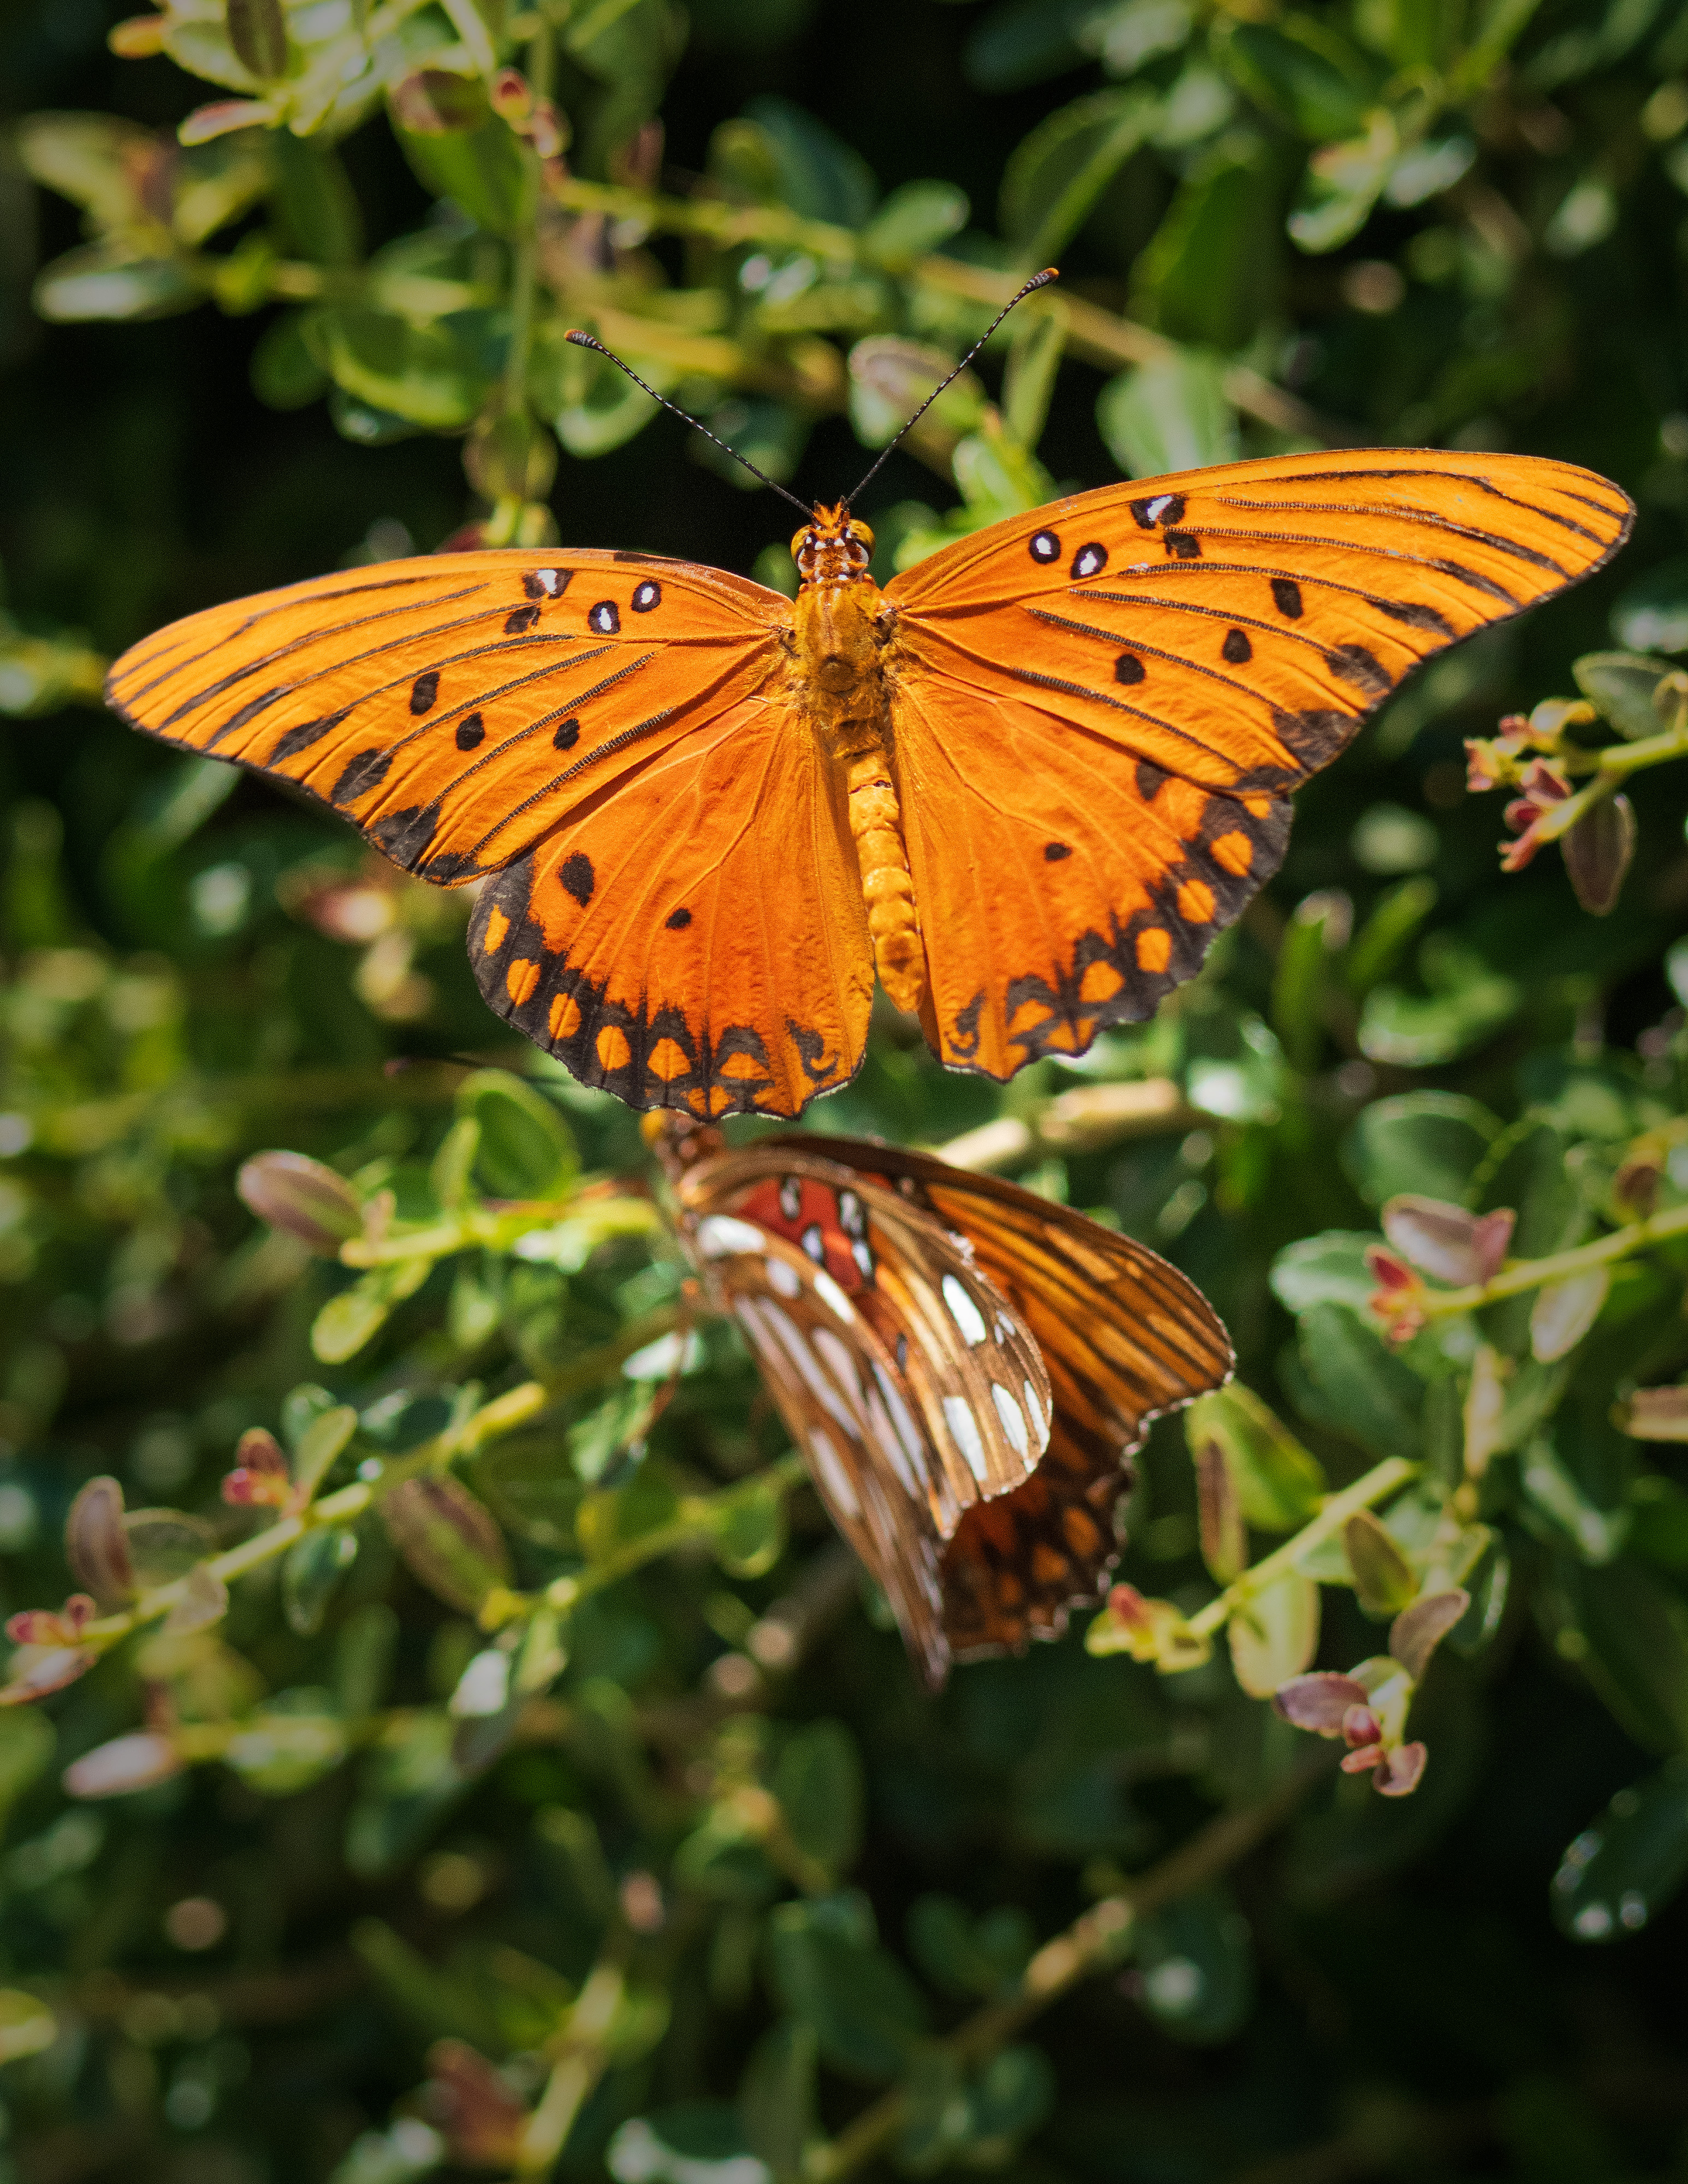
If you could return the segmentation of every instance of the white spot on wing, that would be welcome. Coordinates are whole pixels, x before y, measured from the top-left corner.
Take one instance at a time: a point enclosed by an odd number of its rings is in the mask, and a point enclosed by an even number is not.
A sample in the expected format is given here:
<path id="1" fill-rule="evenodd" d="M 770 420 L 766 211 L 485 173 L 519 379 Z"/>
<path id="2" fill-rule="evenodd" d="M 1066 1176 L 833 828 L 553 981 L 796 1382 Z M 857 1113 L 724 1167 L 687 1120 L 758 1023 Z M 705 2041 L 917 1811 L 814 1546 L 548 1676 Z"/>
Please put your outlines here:
<path id="1" fill-rule="evenodd" d="M 992 1383 L 993 1399 L 1006 1435 L 1017 1454 L 1023 1457 L 1028 1453 L 1029 1447 L 1025 1419 L 1012 1394 L 999 1384 Z"/>
<path id="2" fill-rule="evenodd" d="M 821 1481 L 830 1500 L 850 1518 L 860 1517 L 860 1505 L 849 1473 L 825 1430 L 814 1427 L 809 1434 L 810 1450 Z"/>
<path id="3" fill-rule="evenodd" d="M 1152 522 L 1158 522 L 1166 510 L 1170 506 L 1174 497 L 1171 495 L 1161 495 L 1149 502 L 1145 511 Z"/>
<path id="4" fill-rule="evenodd" d="M 813 1278 L 813 1286 L 816 1292 L 839 1319 L 847 1323 L 854 1323 L 856 1316 L 855 1310 L 845 1294 L 831 1275 L 823 1269 L 818 1269 Z"/>
<path id="5" fill-rule="evenodd" d="M 695 1245 L 701 1256 L 710 1259 L 764 1251 L 766 1242 L 765 1234 L 753 1224 L 730 1216 L 713 1215 L 700 1220 L 695 1233 Z"/>
<path id="6" fill-rule="evenodd" d="M 941 1284 L 944 1299 L 953 1319 L 969 1346 L 977 1346 L 987 1340 L 988 1331 L 986 1323 L 972 1298 L 954 1274 L 945 1273 Z"/>
<path id="7" fill-rule="evenodd" d="M 770 1253 L 766 1262 L 766 1273 L 769 1285 L 777 1295 L 789 1301 L 800 1294 L 802 1284 L 799 1274 L 783 1259 Z"/>
<path id="8" fill-rule="evenodd" d="M 943 1400 L 944 1414 L 950 1433 L 972 1471 L 982 1485 L 987 1482 L 988 1474 L 985 1451 L 978 1423 L 967 1400 L 949 1396 Z"/>
<path id="9" fill-rule="evenodd" d="M 749 1299 L 738 1307 L 742 1319 L 754 1312 L 778 1350 L 783 1351 L 816 1401 L 851 1438 L 859 1438 L 856 1424 L 830 1379 L 822 1370 L 801 1331 L 781 1308 L 763 1299 Z"/>

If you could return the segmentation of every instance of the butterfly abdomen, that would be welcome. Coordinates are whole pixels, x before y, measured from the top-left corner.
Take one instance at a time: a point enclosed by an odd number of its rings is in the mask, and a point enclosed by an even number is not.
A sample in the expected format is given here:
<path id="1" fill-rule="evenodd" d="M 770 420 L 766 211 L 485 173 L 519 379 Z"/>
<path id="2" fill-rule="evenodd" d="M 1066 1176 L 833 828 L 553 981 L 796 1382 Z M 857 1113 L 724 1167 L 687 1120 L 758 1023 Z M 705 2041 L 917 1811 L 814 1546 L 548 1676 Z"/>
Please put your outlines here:
<path id="1" fill-rule="evenodd" d="M 890 755 L 889 717 L 883 679 L 878 615 L 882 594 L 863 575 L 847 581 L 805 584 L 797 600 L 794 622 L 794 653 L 805 706 L 830 760 L 844 771 L 849 822 L 855 845 L 877 975 L 889 998 L 901 1010 L 917 1012 L 927 989 L 925 958 Z"/>

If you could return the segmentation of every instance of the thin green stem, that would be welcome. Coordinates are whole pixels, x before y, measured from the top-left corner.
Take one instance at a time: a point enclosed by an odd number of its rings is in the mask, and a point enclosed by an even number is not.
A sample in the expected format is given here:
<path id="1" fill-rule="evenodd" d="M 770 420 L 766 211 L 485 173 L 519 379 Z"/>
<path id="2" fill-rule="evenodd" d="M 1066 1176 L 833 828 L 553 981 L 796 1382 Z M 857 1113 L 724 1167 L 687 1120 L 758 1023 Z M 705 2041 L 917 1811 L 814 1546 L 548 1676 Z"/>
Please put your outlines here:
<path id="1" fill-rule="evenodd" d="M 1536 821 L 1532 838 L 1540 843 L 1563 837 L 1595 805 L 1616 793 L 1630 775 L 1639 771 L 1688 755 L 1688 720 L 1657 737 L 1607 747 L 1597 752 L 1570 755 L 1560 761 L 1575 777 L 1592 769 L 1592 777 L 1584 787 Z"/>
<path id="2" fill-rule="evenodd" d="M 1223 1629 L 1237 1610 L 1281 1576 L 1295 1569 L 1312 1549 L 1340 1530 L 1353 1516 L 1380 1502 L 1407 1484 L 1417 1474 L 1418 1466 L 1403 1458 L 1391 1457 L 1380 1462 L 1346 1488 L 1326 1499 L 1317 1515 L 1292 1537 L 1247 1570 L 1188 1622 L 1188 1634 L 1206 1637 Z"/>
<path id="3" fill-rule="evenodd" d="M 1688 1234 L 1688 1206 L 1674 1207 L 1613 1232 L 1587 1245 L 1537 1259 L 1513 1262 L 1485 1283 L 1457 1290 L 1427 1292 L 1418 1306 L 1426 1319 L 1478 1310 L 1490 1303 L 1614 1263 L 1655 1243 Z"/>

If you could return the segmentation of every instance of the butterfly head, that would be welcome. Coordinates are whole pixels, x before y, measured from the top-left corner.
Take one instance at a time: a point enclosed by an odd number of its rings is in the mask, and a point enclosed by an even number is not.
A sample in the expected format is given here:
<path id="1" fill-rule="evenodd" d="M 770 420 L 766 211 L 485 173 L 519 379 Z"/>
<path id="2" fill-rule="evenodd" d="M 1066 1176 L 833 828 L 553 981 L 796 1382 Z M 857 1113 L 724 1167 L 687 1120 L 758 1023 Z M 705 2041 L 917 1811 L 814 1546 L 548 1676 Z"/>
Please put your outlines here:
<path id="1" fill-rule="evenodd" d="M 848 503 L 841 502 L 833 506 L 816 504 L 810 522 L 793 537 L 790 551 L 805 583 L 833 584 L 856 582 L 866 574 L 875 538 L 870 527 L 850 515 Z"/>
<path id="2" fill-rule="evenodd" d="M 718 1129 L 672 1110 L 649 1112 L 641 1117 L 640 1132 L 671 1181 L 675 1183 L 688 1171 L 724 1150 L 726 1143 Z"/>

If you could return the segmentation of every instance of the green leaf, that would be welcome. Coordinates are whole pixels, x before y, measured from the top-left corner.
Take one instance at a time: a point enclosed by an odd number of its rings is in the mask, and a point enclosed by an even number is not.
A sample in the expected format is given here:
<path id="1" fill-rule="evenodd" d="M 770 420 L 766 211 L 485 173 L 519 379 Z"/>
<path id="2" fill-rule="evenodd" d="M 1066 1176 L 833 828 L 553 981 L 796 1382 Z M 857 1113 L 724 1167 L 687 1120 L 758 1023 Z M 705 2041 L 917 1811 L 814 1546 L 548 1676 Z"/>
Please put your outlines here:
<path id="1" fill-rule="evenodd" d="M 711 1544 L 717 1560 L 728 1574 L 743 1579 L 760 1577 L 773 1568 L 784 1549 L 787 1532 L 786 1497 L 777 1483 L 766 1479 L 750 1487 L 740 1488 L 720 1507 Z"/>
<path id="2" fill-rule="evenodd" d="M 491 112 L 482 98 L 476 125 L 437 133 L 415 131 L 402 125 L 395 111 L 390 114 L 394 136 L 408 163 L 426 190 L 439 197 L 449 198 L 479 227 L 498 236 L 512 236 L 524 228 L 532 218 L 531 176 L 518 140 L 506 124 Z"/>
<path id="3" fill-rule="evenodd" d="M 1316 143 L 1356 135 L 1363 125 L 1374 91 L 1366 61 L 1326 27 L 1305 16 L 1290 15 L 1281 28 L 1258 23 L 1238 23 L 1220 43 L 1219 53 L 1244 92 L 1269 113 Z"/>
<path id="4" fill-rule="evenodd" d="M 799 2176 L 815 2124 L 817 2043 L 813 2028 L 798 2020 L 778 2020 L 763 2033 L 752 2050 L 739 2091 L 738 2106 L 747 2145 L 780 2180 Z"/>
<path id="5" fill-rule="evenodd" d="M 1380 1619 L 1392 1619 L 1412 1603 L 1418 1590 L 1418 1580 L 1410 1562 L 1384 1524 L 1370 1511 L 1361 1511 L 1350 1519 L 1343 1529 L 1342 1543 L 1360 1607 L 1367 1615 Z"/>
<path id="6" fill-rule="evenodd" d="M 496 1197 L 516 1200 L 552 1199 L 564 1195 L 579 1172 L 579 1158 L 572 1135 L 554 1104 L 531 1084 L 506 1072 L 491 1069 L 476 1072 L 464 1080 L 455 1097 L 459 1116 L 476 1121 L 480 1134 L 474 1169 L 485 1189 Z"/>
<path id="7" fill-rule="evenodd" d="M 1500 1130 L 1499 1122 L 1485 1107 L 1464 1095 L 1420 1090 L 1375 1101 L 1361 1113 L 1342 1149 L 1343 1164 L 1368 1201 L 1376 1205 L 1398 1195 L 1414 1194 L 1456 1204 L 1463 1203 L 1468 1181 Z"/>
<path id="8" fill-rule="evenodd" d="M 302 137 L 286 131 L 278 132 L 273 142 L 279 170 L 279 186 L 275 200 L 289 254 L 327 267 L 344 269 L 356 266 L 364 254 L 362 218 L 356 195 L 337 149 L 320 136 Z M 245 0 L 245 4 L 265 5 L 266 0 Z"/>
<path id="9" fill-rule="evenodd" d="M 1251 1592 L 1230 1618 L 1226 1628 L 1232 1664 L 1239 1685 L 1252 1697 L 1266 1698 L 1309 1666 L 1317 1652 L 1320 1618 L 1320 1588 L 1312 1580 L 1293 1570 L 1259 1591 Z"/>
<path id="10" fill-rule="evenodd" d="M 1369 991 L 1393 972 L 1438 901 L 1438 890 L 1434 881 L 1420 874 L 1403 880 L 1381 894 L 1350 944 L 1344 974 L 1349 990 L 1356 1000 L 1363 1000 Z"/>
<path id="11" fill-rule="evenodd" d="M 673 1488 L 653 1469 L 644 1468 L 619 1488 L 589 1494 L 581 1504 L 576 1522 L 578 1544 L 589 1560 L 599 1563 L 616 1554 L 624 1547 L 672 1523 L 679 1503 Z"/>
<path id="12" fill-rule="evenodd" d="M 775 1985 L 786 2008 L 815 2029 L 822 2058 L 847 2075 L 868 2080 L 890 2078 L 904 2067 L 926 2030 L 926 2011 L 918 1991 L 903 1968 L 878 1945 L 866 1897 L 851 1892 L 777 1908 L 768 1921 L 768 1945 Z"/>
<path id="13" fill-rule="evenodd" d="M 1546 1519 L 1552 1531 L 1569 1542 L 1583 1562 L 1596 1566 L 1609 1564 L 1625 1545 L 1630 1528 L 1630 1513 L 1626 1506 L 1602 1507 L 1594 1501 L 1560 1457 L 1551 1440 L 1544 1436 L 1533 1440 L 1520 1463 L 1520 1480 L 1527 1503 Z"/>
<path id="14" fill-rule="evenodd" d="M 1669 660 L 1626 652 L 1609 652 L 1583 655 L 1573 663 L 1573 672 L 1579 690 L 1602 716 L 1626 739 L 1641 740 L 1663 733 L 1676 707 L 1668 696 L 1663 705 L 1655 700 L 1663 677 L 1674 671 Z"/>
<path id="15" fill-rule="evenodd" d="M 1422 997 L 1380 983 L 1367 994 L 1357 1038 L 1362 1053 L 1370 1060 L 1396 1067 L 1421 1068 L 1440 1065 L 1485 1043 L 1518 1014 L 1526 1000 L 1523 988 L 1445 933 L 1432 933 L 1420 951 L 1420 966 L 1429 992 Z"/>
<path id="16" fill-rule="evenodd" d="M 26 1990 L 0 1989 L 0 2064 L 13 2062 L 39 2053 L 52 2046 L 58 2036 L 58 2024 L 45 2003 Z"/>
<path id="17" fill-rule="evenodd" d="M 1211 1440 L 1222 1450 L 1247 1525 L 1273 1533 L 1293 1530 L 1312 1518 L 1327 1489 L 1323 1468 L 1255 1393 L 1235 1380 L 1223 1389 L 1199 1398 L 1184 1413 L 1186 1439 L 1192 1453 Z M 1291 1309 L 1298 1309 L 1279 1289 L 1279 1293 Z"/>
<path id="18" fill-rule="evenodd" d="M 322 1526 L 306 1534 L 288 1552 L 282 1564 L 281 1585 L 284 1612 L 290 1629 L 303 1635 L 312 1635 L 320 1630 L 333 1594 L 357 1557 L 359 1545 L 355 1532 L 345 1527 Z"/>
<path id="19" fill-rule="evenodd" d="M 1081 64 L 1085 57 L 1077 41 L 1079 29 L 1094 10 L 1094 0 L 1000 0 L 969 35 L 963 53 L 963 73 L 974 88 L 987 93 L 1020 89 Z"/>
<path id="20" fill-rule="evenodd" d="M 1657 1568 L 1677 1576 L 1688 1574 L 1688 1491 L 1657 1474 L 1647 1474 L 1636 1479 L 1631 1490 L 1631 1530 L 1629 1542 L 1631 1551 Z"/>
<path id="21" fill-rule="evenodd" d="M 1034 1949 L 1036 1936 L 1029 1917 L 1020 1907 L 1004 1905 L 978 1917 L 961 1903 L 946 1895 L 929 1894 L 917 1897 L 910 1910 L 907 1926 L 908 1946 L 926 1976 L 943 1992 L 957 1997 L 990 1997 L 1018 1981 Z"/>
<path id="22" fill-rule="evenodd" d="M 1004 170 L 1000 213 L 1004 231 L 1026 263 L 1039 265 L 1056 257 L 1083 225 L 1104 190 L 1153 127 L 1159 101 L 1139 91 L 1121 89 L 1095 92 L 1050 114 L 1014 149 Z"/>
<path id="23" fill-rule="evenodd" d="M 790 1835 L 805 1853 L 833 1877 L 844 1874 L 859 1856 L 863 1817 L 861 1769 L 853 1738 L 841 1722 L 824 1720 L 806 1725 L 787 1741 L 770 1785 L 783 1810 Z"/>
<path id="24" fill-rule="evenodd" d="M 618 2127 L 604 2153 L 605 2166 L 617 2184 L 773 2184 L 772 2172 L 749 2148 L 738 2109 L 728 2103 L 694 2101 L 675 2104 L 626 2121 Z"/>
<path id="25" fill-rule="evenodd" d="M 1146 2013 L 1171 2037 L 1194 2045 L 1216 2044 L 1231 2037 L 1245 2023 L 1252 2006 L 1254 1990 L 1253 1958 L 1249 1928 L 1226 1890 L 1216 1887 L 1192 1892 L 1139 1920 L 1135 1931 L 1134 1953 L 1140 1975 L 1139 1998 Z"/>
<path id="26" fill-rule="evenodd" d="M 1564 1562 L 1557 1569 L 1563 1607 L 1555 1642 L 1561 1655 L 1579 1666 L 1608 1708 L 1630 1735 L 1647 1748 L 1669 1753 L 1688 1747 L 1688 1605 L 1626 1557 L 1596 1568 Z"/>
<path id="27" fill-rule="evenodd" d="M 1550 1886 L 1550 1904 L 1556 1925 L 1573 1940 L 1606 1942 L 1638 1931 L 1675 1895 L 1688 1871 L 1688 1761 L 1676 1759 L 1646 1780 L 1617 1792 L 1601 1817 L 1568 1847 Z"/>
<path id="28" fill-rule="evenodd" d="M 1366 1261 L 1365 1252 L 1379 1242 L 1374 1233 L 1328 1231 L 1286 1246 L 1273 1261 L 1269 1279 L 1273 1293 L 1290 1311 L 1298 1313 L 1318 1303 L 1338 1303 L 1364 1312 L 1378 1284 Z"/>
<path id="29" fill-rule="evenodd" d="M 1311 254 L 1325 254 L 1352 238 L 1362 227 L 1396 167 L 1400 139 L 1388 115 L 1377 114 L 1365 136 L 1323 146 L 1310 157 L 1287 225 L 1288 233 L 1300 248 Z"/>
<path id="30" fill-rule="evenodd" d="M 811 114 L 787 98 L 765 93 L 749 101 L 744 110 L 749 124 L 760 132 L 771 159 L 777 199 L 805 219 L 850 228 L 863 227 L 874 210 L 878 187 L 870 168 L 856 152 Z"/>
<path id="31" fill-rule="evenodd" d="M 1195 346 L 1228 353 L 1241 348 L 1273 320 L 1280 306 L 1283 257 L 1278 225 L 1279 195 L 1277 176 L 1262 146 L 1252 147 L 1239 158 L 1233 138 L 1226 138 L 1219 149 L 1197 162 L 1181 185 L 1159 228 L 1139 256 L 1133 270 L 1133 294 L 1139 314 L 1169 336 Z"/>
<path id="32" fill-rule="evenodd" d="M 1611 622 L 1613 636 L 1633 654 L 1660 653 L 1668 654 L 1688 651 L 1688 557 L 1667 559 L 1627 587 L 1612 611 Z"/>
<path id="33" fill-rule="evenodd" d="M 889 270 L 904 270 L 916 259 L 933 251 L 966 226 L 971 210 L 969 200 L 958 186 L 948 181 L 917 180 L 904 183 L 889 193 L 862 230 L 858 241 L 863 255 Z"/>
<path id="34" fill-rule="evenodd" d="M 1322 1304 L 1311 1306 L 1300 1318 L 1300 1361 L 1335 1423 L 1377 1454 L 1417 1457 L 1420 1448 L 1419 1412 L 1423 1384 L 1356 1312 L 1340 1305 Z"/>
<path id="35" fill-rule="evenodd" d="M 0 1713 L 0 1822 L 19 1797 L 45 1771 L 54 1758 L 57 1741 L 52 1723 L 41 1712 L 19 1708 Z"/>
<path id="36" fill-rule="evenodd" d="M 1188 0 L 1114 0 L 1085 20 L 1081 34 L 1084 47 L 1099 53 L 1106 73 L 1117 76 L 1131 75 L 1148 60 L 1186 45 L 1195 27 L 1195 14 Z"/>
<path id="37" fill-rule="evenodd" d="M 144 179 L 155 170 L 164 146 L 158 136 L 134 122 L 114 115 L 75 112 L 44 112 L 24 116 L 15 123 L 12 141 L 19 160 L 32 179 L 81 206 L 101 230 L 121 229 L 136 224 L 144 216 L 141 192 Z"/>
<path id="38" fill-rule="evenodd" d="M 225 1763 L 248 1787 L 265 1797 L 291 1797 L 337 1766 L 347 1754 L 345 1727 L 337 1717 L 327 1713 L 292 1714 L 274 1711 L 253 1717 L 228 1743 L 221 1755 Z"/>
<path id="39" fill-rule="evenodd" d="M 37 313 L 49 321 L 74 322 L 103 320 L 138 320 L 169 315 L 192 309 L 204 299 L 203 287 L 187 267 L 170 259 L 135 257 L 106 243 L 95 243 L 69 251 L 47 265 L 37 276 L 31 296 Z"/>
<path id="40" fill-rule="evenodd" d="M 490 1512 L 457 1480 L 448 1476 L 426 1475 L 405 1479 L 382 1496 L 378 1507 L 393 1542 L 415 1577 L 446 1604 L 474 1615 L 493 1587 L 510 1585 L 513 1573 L 504 1539 Z"/>
<path id="41" fill-rule="evenodd" d="M 270 320 L 262 331 L 253 350 L 249 370 L 253 391 L 266 405 L 283 411 L 302 408 L 321 397 L 331 381 L 314 351 L 305 332 L 308 313 L 287 311 Z"/>
<path id="42" fill-rule="evenodd" d="M 348 1819 L 344 1855 L 351 1872 L 365 1880 L 391 1872 L 416 1851 L 465 1790 L 468 1778 L 453 1763 L 455 1724 L 441 1710 L 427 1709 L 394 1718 L 365 1763 L 358 1799 Z M 354 1944 L 360 1947 L 359 1930 L 354 1930 Z M 497 2045 L 495 2031 L 485 2043 Z"/>
<path id="43" fill-rule="evenodd" d="M 454 431 L 469 424 L 481 410 L 501 369 L 504 336 L 504 315 L 482 310 L 453 312 L 426 326 L 413 325 L 398 315 L 355 307 L 323 309 L 311 317 L 311 334 L 335 382 L 344 393 L 393 416 L 432 430 Z"/>
<path id="44" fill-rule="evenodd" d="M 1239 449 L 1235 412 L 1224 392 L 1225 368 L 1221 359 L 1187 351 L 1173 359 L 1134 367 L 1106 382 L 1097 400 L 1097 422 L 1104 441 L 1122 470 L 1133 477 L 1156 476 L 1234 460 Z"/>
<path id="45" fill-rule="evenodd" d="M 226 25 L 230 46 L 243 66 L 262 83 L 284 75 L 287 61 L 287 36 L 281 0 L 224 0 Z"/>

